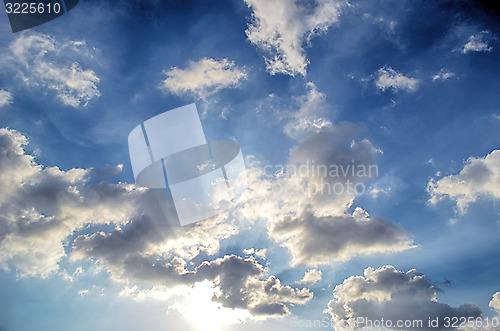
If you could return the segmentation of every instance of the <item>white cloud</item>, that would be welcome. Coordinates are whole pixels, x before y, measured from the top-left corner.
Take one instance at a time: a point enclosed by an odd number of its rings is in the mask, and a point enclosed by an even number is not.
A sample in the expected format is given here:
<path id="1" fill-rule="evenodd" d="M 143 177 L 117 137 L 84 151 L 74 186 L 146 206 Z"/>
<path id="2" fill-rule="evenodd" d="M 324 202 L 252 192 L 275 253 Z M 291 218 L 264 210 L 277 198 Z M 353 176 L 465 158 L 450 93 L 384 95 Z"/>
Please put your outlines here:
<path id="1" fill-rule="evenodd" d="M 428 184 L 427 189 L 431 197 L 429 202 L 433 204 L 437 203 L 446 197 L 455 200 L 460 213 L 465 213 L 469 205 L 482 197 L 492 199 L 500 199 L 500 150 L 494 150 L 483 158 L 476 158 L 472 157 L 468 159 L 464 167 L 459 174 L 451 175 L 437 180 L 432 178 Z"/>
<path id="2" fill-rule="evenodd" d="M 311 38 L 327 31 L 330 26 L 337 21 L 344 1 L 330 0 L 317 0 L 313 4 L 290 0 L 269 1 L 265 0 L 244 0 L 252 11 L 252 19 L 246 31 L 249 41 L 265 51 L 266 68 L 272 74 L 282 73 L 294 76 L 298 74 L 305 76 L 309 62 L 304 53 L 304 45 L 310 42 Z"/>
<path id="3" fill-rule="evenodd" d="M 464 304 L 458 307 L 454 307 L 438 302 L 437 297 L 439 290 L 422 274 L 413 269 L 405 273 L 391 266 L 384 266 L 377 269 L 369 268 L 365 269 L 363 276 L 352 276 L 344 280 L 342 284 L 336 286 L 333 292 L 333 297 L 324 313 L 331 315 L 336 330 L 347 330 L 362 329 L 366 324 L 356 323 L 360 317 L 372 321 L 385 321 L 385 329 L 427 329 L 429 318 L 433 320 L 438 316 L 440 322 L 434 329 L 455 329 L 443 327 L 444 316 L 449 318 L 458 317 L 479 317 L 482 313 L 479 307 L 473 304 Z M 399 320 L 403 321 L 422 321 L 424 327 L 406 327 L 397 325 Z"/>
<path id="4" fill-rule="evenodd" d="M 376 86 L 383 91 L 390 88 L 395 92 L 397 92 L 401 90 L 405 90 L 409 92 L 413 92 L 417 90 L 419 82 L 418 80 L 404 75 L 396 71 L 390 67 L 386 67 L 388 66 L 379 69 L 376 75 L 375 82 Z"/>
<path id="5" fill-rule="evenodd" d="M 57 97 L 63 104 L 74 107 L 82 106 L 86 107 L 91 100 L 101 95 L 97 86 L 99 79 L 93 70 L 83 68 L 74 58 L 86 59 L 92 56 L 83 41 L 69 41 L 59 42 L 45 34 L 33 32 L 24 32 L 9 46 L 10 54 L 9 63 L 14 63 L 20 77 L 26 85 L 43 87 L 55 91 Z"/>
<path id="6" fill-rule="evenodd" d="M 493 296 L 492 300 L 489 302 L 489 306 L 499 313 L 500 315 L 500 292 L 496 292 Z"/>
<path id="7" fill-rule="evenodd" d="M 322 272 L 318 270 L 314 269 L 309 269 L 304 275 L 304 277 L 297 283 L 304 284 L 314 284 L 321 280 L 322 278 Z"/>
<path id="8" fill-rule="evenodd" d="M 487 31 L 483 31 L 478 34 L 470 36 L 468 41 L 464 46 L 461 53 L 465 54 L 469 52 L 490 52 L 493 47 L 488 46 L 488 42 L 489 32 Z"/>
<path id="9" fill-rule="evenodd" d="M 452 72 L 448 71 L 444 69 L 441 69 L 436 75 L 432 76 L 432 80 L 434 81 L 443 80 L 441 81 L 447 80 L 455 76 L 456 75 Z"/>
<path id="10" fill-rule="evenodd" d="M 0 89 L 0 108 L 13 103 L 13 97 L 12 95 L 9 91 L 2 89 Z"/>
<path id="11" fill-rule="evenodd" d="M 217 60 L 209 58 L 204 58 L 196 62 L 191 61 L 185 70 L 174 67 L 168 71 L 164 71 L 166 78 L 161 83 L 160 88 L 164 89 L 172 93 L 179 95 L 183 93 L 192 93 L 203 99 L 207 96 L 225 88 L 233 88 L 239 86 L 240 82 L 246 79 L 247 75 L 245 71 L 237 67 L 234 62 L 227 59 Z"/>
<path id="12" fill-rule="evenodd" d="M 133 202 L 139 194 L 131 185 L 102 183 L 98 185 L 89 185 L 88 182 L 91 177 L 91 170 L 76 168 L 64 171 L 56 167 L 44 167 L 36 162 L 33 156 L 26 153 L 24 147 L 28 142 L 25 136 L 14 130 L 2 128 L 0 132 L 0 184 L 2 188 L 0 195 L 0 266 L 6 269 L 12 265 L 23 275 L 40 276 L 44 277 L 60 269 L 58 263 L 66 254 L 64 250 L 64 241 L 75 231 L 82 228 L 87 224 L 106 224 L 113 223 L 120 224 L 128 221 L 130 215 L 133 215 Z"/>

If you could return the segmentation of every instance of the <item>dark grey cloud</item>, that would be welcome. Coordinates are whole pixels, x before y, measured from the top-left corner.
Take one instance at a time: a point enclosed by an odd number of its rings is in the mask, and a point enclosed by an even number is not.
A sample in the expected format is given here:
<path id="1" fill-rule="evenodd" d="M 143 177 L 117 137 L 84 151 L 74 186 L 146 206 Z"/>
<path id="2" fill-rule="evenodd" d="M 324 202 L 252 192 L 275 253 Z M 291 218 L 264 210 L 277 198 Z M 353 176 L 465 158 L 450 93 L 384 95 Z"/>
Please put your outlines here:
<path id="1" fill-rule="evenodd" d="M 344 261 L 361 254 L 388 253 L 402 251 L 413 247 L 411 238 L 404 230 L 379 217 L 370 217 L 359 210 L 352 215 L 316 217 L 311 210 L 307 210 L 296 217 L 288 216 L 277 222 L 273 223 L 269 230 L 270 236 L 289 249 L 292 256 L 292 264 L 312 266 L 329 263 L 333 261 Z"/>

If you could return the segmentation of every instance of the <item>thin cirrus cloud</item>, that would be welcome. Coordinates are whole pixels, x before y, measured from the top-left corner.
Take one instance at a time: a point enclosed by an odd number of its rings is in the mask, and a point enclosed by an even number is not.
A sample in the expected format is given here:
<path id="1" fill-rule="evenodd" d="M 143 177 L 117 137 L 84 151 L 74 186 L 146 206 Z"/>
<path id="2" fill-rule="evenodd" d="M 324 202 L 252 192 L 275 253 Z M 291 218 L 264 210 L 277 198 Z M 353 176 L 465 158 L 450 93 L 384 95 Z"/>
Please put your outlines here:
<path id="1" fill-rule="evenodd" d="M 461 171 L 457 174 L 450 175 L 440 179 L 431 179 L 428 184 L 427 189 L 430 195 L 429 203 L 436 204 L 445 198 L 451 199 L 455 201 L 459 212 L 463 215 L 467 210 L 469 205 L 481 198 L 484 198 L 496 200 L 500 199 L 500 150 L 495 150 L 484 157 L 473 157 L 469 158 Z"/>
<path id="2" fill-rule="evenodd" d="M 160 88 L 177 95 L 185 93 L 191 93 L 202 99 L 222 89 L 238 87 L 242 80 L 247 79 L 247 73 L 242 69 L 236 66 L 234 62 L 227 59 L 218 60 L 211 58 L 203 58 L 198 61 L 190 61 L 187 67 L 183 69 L 175 67 L 163 72 L 167 76 L 160 85 Z"/>
<path id="3" fill-rule="evenodd" d="M 13 98 L 12 93 L 7 90 L 1 89 L 0 90 L 0 107 L 3 107 L 13 103 Z"/>
<path id="4" fill-rule="evenodd" d="M 19 37 L 15 39 L 9 47 L 10 52 L 7 63 L 12 64 L 17 71 L 17 75 L 27 86 L 39 86 L 54 91 L 57 99 L 65 105 L 73 107 L 87 107 L 90 101 L 100 96 L 100 92 L 97 86 L 100 77 L 91 69 L 84 69 L 74 58 L 84 59 L 91 56 L 85 41 L 66 41 L 60 42 L 47 34 L 32 32 L 23 32 Z"/>
<path id="5" fill-rule="evenodd" d="M 376 87 L 383 91 L 390 89 L 394 92 L 405 91 L 410 92 L 414 92 L 417 90 L 419 83 L 418 79 L 403 75 L 403 74 L 395 70 L 392 67 L 387 66 L 380 68 L 374 76 L 375 82 Z"/>
<path id="6" fill-rule="evenodd" d="M 453 318 L 476 318 L 482 315 L 480 308 L 473 304 L 464 304 L 458 307 L 454 307 L 438 302 L 437 297 L 439 291 L 426 276 L 414 269 L 407 272 L 400 271 L 390 265 L 374 269 L 370 267 L 366 268 L 363 276 L 352 276 L 344 280 L 342 284 L 336 286 L 333 292 L 333 298 L 328 304 L 328 308 L 323 312 L 330 315 L 337 330 L 352 330 L 361 329 L 369 325 L 359 322 L 363 319 L 378 322 L 384 320 L 384 328 L 398 330 L 405 329 L 457 329 L 444 326 L 444 317 Z M 437 317 L 439 321 L 435 327 L 428 327 L 429 319 L 434 321 Z M 407 325 L 397 325 L 398 321 L 411 322 Z M 422 321 L 422 327 L 412 323 L 418 323 Z"/>
<path id="7" fill-rule="evenodd" d="M 308 4 L 294 1 L 281 0 L 277 1 L 255 0 L 244 0 L 252 12 L 251 20 L 246 31 L 249 41 L 264 51 L 267 70 L 273 75 L 279 73 L 293 76 L 300 75 L 305 76 L 307 72 L 307 66 L 309 62 L 305 54 L 304 46 L 315 36 L 326 32 L 331 25 L 338 21 L 341 9 L 345 2 L 334 0 L 320 0 L 315 2 L 312 10 Z"/>

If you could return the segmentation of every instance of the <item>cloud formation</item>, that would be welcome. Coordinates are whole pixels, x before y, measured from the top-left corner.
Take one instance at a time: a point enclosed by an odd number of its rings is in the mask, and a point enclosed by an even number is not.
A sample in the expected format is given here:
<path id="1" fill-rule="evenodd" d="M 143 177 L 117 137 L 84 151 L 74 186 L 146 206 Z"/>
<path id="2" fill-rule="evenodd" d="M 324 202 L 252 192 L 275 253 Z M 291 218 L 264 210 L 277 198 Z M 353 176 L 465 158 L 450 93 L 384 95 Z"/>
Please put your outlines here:
<path id="1" fill-rule="evenodd" d="M 173 67 L 168 71 L 164 71 L 166 78 L 161 83 L 160 88 L 178 95 L 185 93 L 192 93 L 203 99 L 209 95 L 225 88 L 233 88 L 239 86 L 242 80 L 248 79 L 245 71 L 237 67 L 234 62 L 227 59 L 217 60 L 210 58 L 204 58 L 196 62 L 190 61 L 187 67 L 184 69 Z"/>
<path id="2" fill-rule="evenodd" d="M 0 129 L 0 184 L 3 188 L 0 195 L 0 268 L 7 269 L 12 266 L 23 276 L 45 277 L 60 270 L 59 262 L 68 255 L 71 261 L 91 260 L 108 270 L 112 279 L 120 284 L 135 285 L 147 290 L 155 286 L 171 287 L 178 285 L 191 286 L 209 280 L 213 285 L 215 295 L 212 300 L 227 308 L 245 309 L 256 318 L 279 317 L 288 315 L 292 304 L 306 304 L 314 295 L 307 289 L 300 289 L 281 284 L 280 280 L 267 274 L 267 270 L 253 257 L 244 258 L 233 255 L 228 255 L 199 263 L 195 268 L 189 267 L 187 262 L 203 253 L 209 256 L 219 253 L 221 240 L 237 234 L 238 230 L 231 222 L 226 222 L 224 217 L 211 219 L 189 227 L 174 226 L 164 217 L 174 210 L 172 206 L 159 204 L 154 191 L 138 188 L 133 185 L 100 183 L 91 185 L 92 174 L 100 173 L 90 169 L 77 168 L 64 171 L 56 167 L 45 167 L 37 163 L 33 156 L 24 151 L 29 140 L 16 130 Z M 95 225 L 112 225 L 111 230 L 95 229 Z M 74 241 L 68 240 L 73 234 L 77 237 Z M 112 167 L 112 173 L 121 167 Z"/>
<path id="3" fill-rule="evenodd" d="M 344 1 L 330 0 L 317 0 L 313 4 L 296 1 L 281 0 L 277 1 L 255 0 L 244 0 L 253 13 L 246 33 L 250 42 L 262 49 L 265 53 L 266 68 L 273 75 L 279 73 L 293 76 L 306 74 L 309 61 L 305 56 L 304 46 L 308 44 L 313 37 L 326 32 L 331 25 L 338 21 Z"/>
<path id="4" fill-rule="evenodd" d="M 408 330 L 415 329 L 422 330 L 455 329 L 443 327 L 444 317 L 479 317 L 482 313 L 479 307 L 473 304 L 464 304 L 458 307 L 454 307 L 438 302 L 437 297 L 439 291 L 426 276 L 413 269 L 405 273 L 389 265 L 374 269 L 370 267 L 364 270 L 364 276 L 352 276 L 344 280 L 342 284 L 336 286 L 333 292 L 333 297 L 324 313 L 331 315 L 332 321 L 335 325 L 337 330 L 354 330 L 369 326 L 367 320 L 380 322 L 383 318 L 385 322 L 383 326 L 387 329 Z M 428 318 L 432 320 L 439 316 L 440 323 L 434 327 L 428 327 Z M 422 321 L 422 326 L 418 327 L 418 321 Z M 361 318 L 365 318 L 365 323 L 361 323 Z M 398 325 L 398 321 L 402 320 L 403 324 Z M 411 322 L 405 326 L 406 321 Z"/>
<path id="5" fill-rule="evenodd" d="M 488 31 L 483 31 L 475 35 L 470 36 L 468 41 L 464 46 L 461 53 L 465 54 L 469 52 L 490 52 L 493 48 L 488 45 L 488 41 L 489 33 Z"/>
<path id="6" fill-rule="evenodd" d="M 318 270 L 314 269 L 309 269 L 311 270 L 306 271 L 303 278 L 298 282 L 296 283 L 303 284 L 314 284 L 318 282 L 322 279 L 322 272 Z"/>
<path id="7" fill-rule="evenodd" d="M 288 216 L 277 222 L 273 223 L 269 230 L 270 236 L 289 249 L 292 256 L 292 266 L 302 265 L 313 266 L 328 264 L 333 261 L 346 261 L 357 255 L 363 254 L 367 255 L 377 253 L 390 253 L 407 250 L 413 246 L 406 232 L 380 217 L 370 217 L 358 207 L 353 215 L 330 216 L 320 217 L 314 215 L 310 210 L 296 217 Z"/>
<path id="8" fill-rule="evenodd" d="M 184 238 L 191 235 L 177 233 L 179 241 L 175 241 L 175 235 L 165 235 L 164 229 L 153 226 L 147 218 L 136 220 L 127 227 L 117 229 L 110 234 L 97 233 L 77 238 L 72 260 L 90 259 L 98 259 L 116 281 L 125 284 L 140 284 L 145 289 L 157 286 L 171 287 L 180 285 L 191 286 L 206 281 L 213 283 L 214 293 L 212 300 L 227 308 L 247 310 L 254 318 L 280 317 L 288 315 L 292 304 L 306 304 L 314 295 L 307 289 L 298 289 L 284 285 L 274 276 L 266 276 L 266 269 L 253 257 L 242 258 L 235 255 L 226 255 L 222 257 L 202 262 L 193 269 L 188 269 L 187 261 L 175 253 L 174 246 L 202 246 L 205 239 L 219 235 L 218 241 L 224 237 L 220 223 L 208 221 L 196 224 L 188 233 L 194 230 L 190 237 L 198 235 L 196 242 L 185 242 Z M 210 247 L 201 247 L 211 255 Z M 168 246 L 169 241 L 174 245 Z"/>
<path id="9" fill-rule="evenodd" d="M 94 185 L 87 184 L 91 178 L 91 169 L 74 168 L 65 171 L 55 167 L 44 167 L 36 162 L 33 156 L 26 153 L 24 147 L 28 142 L 25 136 L 14 130 L 2 128 L 0 132 L 0 185 L 2 189 L 0 196 L 0 266 L 6 270 L 11 264 L 23 275 L 39 276 L 44 277 L 59 269 L 58 262 L 66 255 L 64 247 L 65 239 L 88 224 L 124 224 L 133 213 L 133 202 L 140 193 L 131 185 L 102 183 Z"/>
<path id="10" fill-rule="evenodd" d="M 2 89 L 0 89 L 0 108 L 13 103 L 13 97 L 12 95 L 9 91 Z"/>
<path id="11" fill-rule="evenodd" d="M 327 264 L 333 261 L 344 261 L 360 254 L 387 253 L 402 251 L 413 247 L 411 239 L 407 233 L 384 219 L 370 216 L 359 207 L 352 213 L 347 212 L 356 197 L 364 193 L 367 183 L 378 174 L 374 155 L 380 152 L 368 139 L 361 138 L 362 129 L 353 124 L 341 123 L 315 132 L 311 132 L 291 149 L 288 164 L 284 166 L 272 167 L 269 173 L 264 173 L 258 168 L 252 169 L 248 175 L 250 190 L 245 193 L 241 206 L 234 211 L 236 216 L 241 219 L 255 220 L 266 219 L 269 237 L 288 249 L 292 258 L 291 263 L 294 267 L 298 265 L 313 266 Z"/>
<path id="12" fill-rule="evenodd" d="M 379 69 L 375 76 L 375 83 L 376 87 L 383 91 L 391 88 L 394 92 L 398 92 L 402 90 L 409 92 L 413 92 L 417 90 L 419 82 L 417 79 L 406 76 L 401 73 L 396 71 L 390 67 L 388 66 Z"/>
<path id="13" fill-rule="evenodd" d="M 460 173 L 454 175 L 450 175 L 440 179 L 431 179 L 428 184 L 427 189 L 431 197 L 429 201 L 432 204 L 436 204 L 444 198 L 449 198 L 455 201 L 459 212 L 463 214 L 467 211 L 468 206 L 480 198 L 486 198 L 495 200 L 500 199 L 500 150 L 495 150 L 481 159 L 472 157 L 468 159 Z"/>
<path id="14" fill-rule="evenodd" d="M 83 68 L 74 58 L 79 58 L 83 59 L 91 56 L 84 41 L 69 41 L 59 42 L 49 35 L 30 31 L 21 33 L 9 47 L 10 54 L 8 63 L 13 63 L 21 80 L 28 86 L 41 86 L 55 92 L 57 98 L 64 104 L 75 108 L 79 106 L 86 107 L 91 100 L 100 96 L 98 88 L 99 78 L 93 70 Z"/>

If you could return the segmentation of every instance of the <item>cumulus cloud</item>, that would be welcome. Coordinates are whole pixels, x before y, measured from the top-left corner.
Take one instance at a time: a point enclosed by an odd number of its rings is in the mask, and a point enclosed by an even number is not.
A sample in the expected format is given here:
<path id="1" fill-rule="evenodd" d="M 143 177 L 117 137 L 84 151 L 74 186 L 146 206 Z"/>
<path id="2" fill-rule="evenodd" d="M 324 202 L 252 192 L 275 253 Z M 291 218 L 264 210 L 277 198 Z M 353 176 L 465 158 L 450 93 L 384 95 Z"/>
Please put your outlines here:
<path id="1" fill-rule="evenodd" d="M 164 71 L 166 78 L 161 83 L 160 88 L 164 89 L 172 93 L 179 95 L 183 93 L 192 93 L 201 98 L 203 98 L 220 90 L 226 88 L 233 88 L 238 86 L 241 82 L 247 78 L 247 74 L 244 70 L 237 67 L 234 62 L 227 59 L 217 60 L 210 58 L 204 58 L 196 62 L 191 61 L 185 69 L 174 67 L 168 71 Z"/>
<path id="2" fill-rule="evenodd" d="M 13 97 L 12 95 L 9 91 L 2 89 L 0 89 L 0 108 L 13 103 Z"/>
<path id="3" fill-rule="evenodd" d="M 141 219 L 122 229 L 117 229 L 110 234 L 99 233 L 79 237 L 75 244 L 72 260 L 97 259 L 108 270 L 115 281 L 125 284 L 141 284 L 145 288 L 156 286 L 172 287 L 181 285 L 190 286 L 206 281 L 211 282 L 215 290 L 212 300 L 226 308 L 247 310 L 254 318 L 280 317 L 288 315 L 290 304 L 306 304 L 314 295 L 307 289 L 298 289 L 284 285 L 274 276 L 265 277 L 265 268 L 252 257 L 243 258 L 235 255 L 229 255 L 203 262 L 191 270 L 187 269 L 187 261 L 175 253 L 174 247 L 165 247 L 164 243 L 170 239 L 156 228 L 150 225 L 148 219 Z M 200 237 L 196 242 L 189 243 L 195 245 L 203 243 L 203 238 L 209 238 L 218 235 L 221 240 L 220 226 L 215 223 L 205 222 L 196 224 L 193 228 Z"/>
<path id="4" fill-rule="evenodd" d="M 307 288 L 300 289 L 284 285 L 253 257 L 242 258 L 234 255 L 228 255 L 199 263 L 196 267 L 188 267 L 188 262 L 203 253 L 210 257 L 219 252 L 221 240 L 237 234 L 238 230 L 232 222 L 226 222 L 225 217 L 215 218 L 186 227 L 174 226 L 170 220 L 175 212 L 173 205 L 161 204 L 155 198 L 156 192 L 126 184 L 91 183 L 98 171 L 78 168 L 63 170 L 56 167 L 45 167 L 37 163 L 34 157 L 26 152 L 27 138 L 16 130 L 0 129 L 0 184 L 3 188 L 0 193 L 0 267 L 6 269 L 13 267 L 22 275 L 45 277 L 60 270 L 59 261 L 68 256 L 72 262 L 87 260 L 93 261 L 110 272 L 111 279 L 121 284 L 131 285 L 147 291 L 157 285 L 169 288 L 178 285 L 192 286 L 205 281 L 211 282 L 214 289 L 213 301 L 232 309 L 243 309 L 256 319 L 289 315 L 291 305 L 304 304 L 314 296 Z M 104 168 L 104 175 L 121 170 L 121 166 Z M 265 251 L 252 252 L 262 257 Z M 110 225 L 108 231 L 102 225 Z M 76 240 L 70 240 L 70 236 L 76 236 Z M 94 225 L 101 225 L 97 231 Z"/>
<path id="5" fill-rule="evenodd" d="M 380 90 L 384 91 L 388 89 L 392 89 L 395 92 L 402 90 L 409 92 L 413 92 L 417 90 L 419 82 L 417 79 L 406 76 L 401 73 L 396 71 L 390 67 L 387 66 L 379 69 L 375 76 L 375 84 Z"/>
<path id="6" fill-rule="evenodd" d="M 367 139 L 360 138 L 362 129 L 352 124 L 342 123 L 316 132 L 312 132 L 291 149 L 288 165 L 267 169 L 272 175 L 260 172 L 256 168 L 248 174 L 250 190 L 245 193 L 242 205 L 235 212 L 238 218 L 251 220 L 266 219 L 269 237 L 288 249 L 292 256 L 291 265 L 316 266 L 334 261 L 347 260 L 359 254 L 386 253 L 402 251 L 412 247 L 411 239 L 404 231 L 381 218 L 371 217 L 359 207 L 352 213 L 347 212 L 356 197 L 364 193 L 365 186 L 370 179 L 378 175 L 375 156 L 380 151 Z"/>
<path id="7" fill-rule="evenodd" d="M 432 204 L 436 204 L 444 198 L 449 198 L 455 201 L 458 209 L 461 214 L 465 213 L 469 205 L 481 198 L 486 198 L 496 200 L 500 198 L 500 150 L 495 150 L 481 159 L 472 157 L 467 160 L 464 167 L 458 174 L 450 175 L 440 179 L 431 179 L 428 184 L 427 189 L 431 197 L 429 201 Z"/>
<path id="8" fill-rule="evenodd" d="M 478 34 L 470 36 L 468 41 L 464 46 L 461 53 L 465 54 L 469 52 L 490 52 L 493 48 L 488 45 L 489 32 L 487 31 L 483 31 Z"/>
<path id="9" fill-rule="evenodd" d="M 74 58 L 85 59 L 92 56 L 84 41 L 67 41 L 59 42 L 49 35 L 30 31 L 21 33 L 12 43 L 9 47 L 10 54 L 8 64 L 14 63 L 18 75 L 27 86 L 41 86 L 55 92 L 56 96 L 63 104 L 74 107 L 82 106 L 86 107 L 92 99 L 101 96 L 98 88 L 99 78 L 93 70 L 83 68 Z"/>
<path id="10" fill-rule="evenodd" d="M 132 203 L 139 193 L 132 185 L 102 183 L 95 185 L 88 185 L 91 174 L 90 170 L 77 168 L 64 171 L 56 167 L 44 167 L 36 162 L 33 156 L 26 153 L 24 147 L 28 142 L 26 137 L 17 131 L 3 128 L 0 131 L 0 185 L 2 189 L 0 195 L 0 265 L 5 269 L 12 265 L 23 275 L 46 276 L 59 269 L 58 262 L 65 256 L 64 243 L 65 239 L 76 231 L 91 223 L 95 224 L 124 223 L 133 212 Z"/>
<path id="11" fill-rule="evenodd" d="M 246 33 L 250 42 L 265 51 L 266 68 L 273 75 L 279 73 L 294 76 L 298 74 L 305 76 L 309 62 L 304 53 L 304 45 L 308 44 L 313 37 L 326 32 L 331 25 L 337 21 L 344 1 L 330 0 L 317 0 L 313 4 L 296 1 L 281 0 L 277 1 L 255 0 L 244 0 L 253 13 Z"/>
<path id="12" fill-rule="evenodd" d="M 331 315 L 336 330 L 354 330 L 369 326 L 366 321 L 385 321 L 383 326 L 387 329 L 407 330 L 412 329 L 428 330 L 449 329 L 444 327 L 444 317 L 475 317 L 479 317 L 482 313 L 478 306 L 468 303 L 455 308 L 437 301 L 437 296 L 440 290 L 434 286 L 426 276 L 413 269 L 407 272 L 402 272 L 391 266 L 384 266 L 377 269 L 369 268 L 365 269 L 363 276 L 352 276 L 344 280 L 342 284 L 336 286 L 333 292 L 333 297 L 324 313 Z M 430 328 L 427 323 L 429 319 L 434 320 L 437 316 L 440 322 L 436 327 Z M 411 321 L 408 325 L 397 325 L 398 321 Z M 418 321 L 422 321 L 422 326 L 418 326 Z M 361 318 L 365 319 L 365 323 L 361 322 Z M 417 324 L 413 324 L 416 320 Z"/>
<path id="13" fill-rule="evenodd" d="M 296 283 L 307 284 L 314 284 L 321 280 L 322 278 L 322 272 L 318 270 L 314 269 L 309 269 L 311 270 L 306 271 L 303 278 L 298 282 Z"/>

